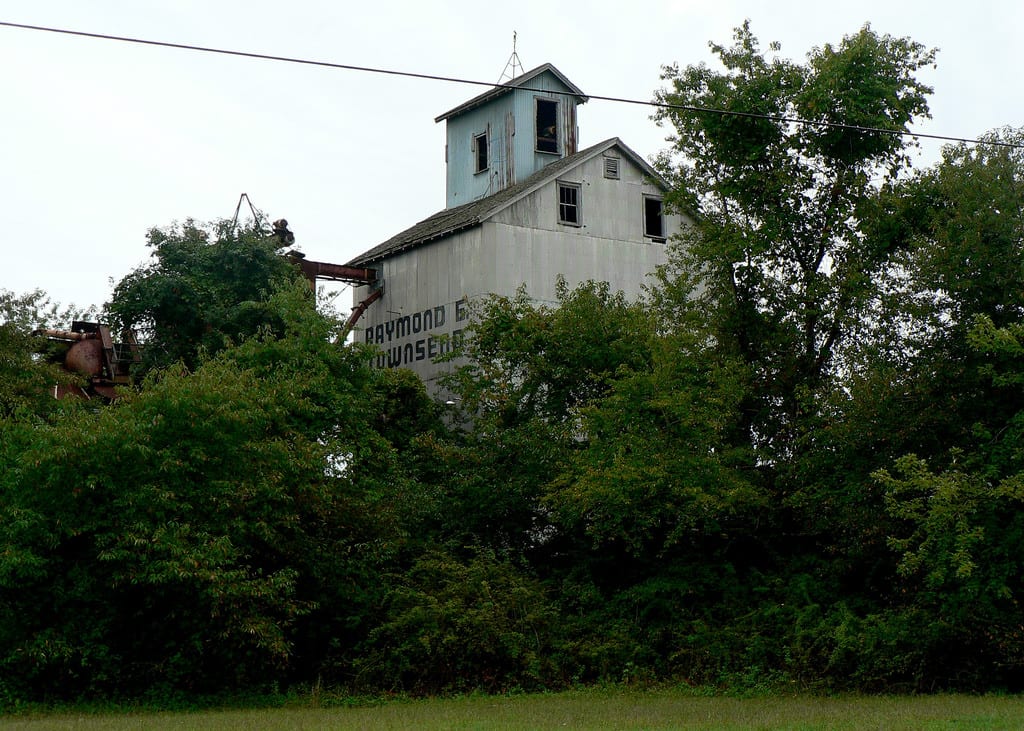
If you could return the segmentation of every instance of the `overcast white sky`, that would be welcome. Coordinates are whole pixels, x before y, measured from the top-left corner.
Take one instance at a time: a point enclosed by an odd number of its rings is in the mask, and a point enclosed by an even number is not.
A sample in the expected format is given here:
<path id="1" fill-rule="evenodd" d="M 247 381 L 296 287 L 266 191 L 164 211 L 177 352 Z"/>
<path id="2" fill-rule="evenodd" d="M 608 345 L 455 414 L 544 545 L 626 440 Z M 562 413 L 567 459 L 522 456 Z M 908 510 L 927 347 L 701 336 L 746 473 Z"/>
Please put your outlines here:
<path id="1" fill-rule="evenodd" d="M 112 284 L 146 260 L 145 232 L 190 217 L 202 221 L 231 217 L 242 191 L 272 219 L 286 217 L 309 259 L 343 263 L 444 206 L 444 129 L 433 118 L 483 90 L 477 87 L 165 49 L 0 27 L 0 209 L 2 217 L 0 288 L 22 293 L 40 287 L 62 304 L 101 305 L 110 298 Z M 837 41 L 869 21 L 877 32 L 904 35 L 939 49 L 938 68 L 922 77 L 933 86 L 932 119 L 917 126 L 918 131 L 971 138 L 1000 125 L 1024 125 L 1024 96 L 1016 76 L 1020 65 L 1019 34 L 1024 24 L 1024 2 L 993 0 L 968 4 L 946 0 L 863 0 L 851 3 L 736 0 L 606 0 L 566 3 L 506 0 L 500 3 L 379 0 L 357 4 L 340 0 L 0 0 L 0 21 L 52 27 L 497 82 L 511 53 L 512 32 L 518 31 L 518 55 L 527 69 L 550 61 L 586 93 L 650 100 L 663 64 L 711 61 L 707 41 L 728 42 L 733 28 L 748 17 L 763 46 L 778 39 L 785 55 L 801 60 L 812 46 Z M 666 131 L 655 126 L 645 108 L 593 100 L 579 109 L 580 147 L 617 135 L 647 159 L 664 147 Z M 922 165 L 937 160 L 938 146 L 926 145 Z"/>

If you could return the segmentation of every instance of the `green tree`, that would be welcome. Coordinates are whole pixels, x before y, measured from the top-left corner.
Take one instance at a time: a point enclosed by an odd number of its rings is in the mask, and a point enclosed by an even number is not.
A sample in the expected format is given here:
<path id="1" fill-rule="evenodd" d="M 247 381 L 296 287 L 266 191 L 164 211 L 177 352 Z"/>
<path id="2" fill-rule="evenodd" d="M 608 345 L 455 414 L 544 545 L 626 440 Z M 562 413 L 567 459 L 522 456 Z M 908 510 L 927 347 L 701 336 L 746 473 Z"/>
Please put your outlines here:
<path id="1" fill-rule="evenodd" d="M 147 245 L 152 251 L 153 261 L 140 267 L 122 279 L 116 286 L 107 309 L 118 327 L 133 329 L 145 345 L 146 367 L 159 367 L 180 361 L 190 368 L 198 364 L 200 352 L 215 353 L 226 345 L 264 331 L 281 333 L 283 322 L 268 304 L 268 299 L 275 290 L 301 278 L 298 269 L 277 253 L 278 240 L 263 234 L 257 223 L 247 229 L 225 222 L 203 226 L 189 219 L 183 224 L 149 231 Z"/>
<path id="2" fill-rule="evenodd" d="M 1001 397 L 1015 405 L 1015 410 L 989 415 L 985 422 L 973 424 L 977 437 L 965 448 L 952 448 L 933 464 L 912 454 L 902 457 L 888 470 L 880 470 L 875 476 L 884 491 L 885 508 L 892 520 L 888 541 L 898 558 L 894 614 L 911 617 L 930 630 L 926 634 L 916 632 L 904 642 L 919 679 L 979 688 L 995 684 L 1018 688 L 1024 678 L 1024 631 L 1021 626 L 1021 598 L 1024 593 L 1024 406 L 1020 393 L 1024 382 L 1024 320 L 999 328 L 987 316 L 978 316 L 968 335 L 968 344 L 978 358 L 978 380 L 988 380 Z"/>
<path id="3" fill-rule="evenodd" d="M 635 370 L 620 366 L 606 396 L 581 407 L 576 447 L 546 488 L 545 503 L 562 538 L 558 547 L 573 559 L 561 572 L 566 608 L 582 666 L 595 677 L 627 678 L 669 674 L 707 682 L 730 661 L 725 656 L 706 661 L 708 632 L 698 632 L 697 626 L 726 625 L 732 617 L 750 614 L 759 580 L 755 573 L 772 563 L 765 530 L 768 502 L 757 473 L 749 469 L 749 448 L 730 442 L 740 415 L 745 373 L 742 363 L 721 363 L 696 331 L 666 335 L 648 331 L 643 348 L 652 361 Z"/>
<path id="4" fill-rule="evenodd" d="M 506 428 L 536 417 L 555 425 L 573 420 L 577 408 L 604 395 L 618 367 L 641 367 L 650 360 L 644 336 L 650 326 L 644 307 L 627 301 L 621 292 L 612 293 L 607 282 L 586 282 L 571 291 L 560 276 L 556 288 L 556 306 L 536 305 L 523 288 L 513 297 L 492 297 L 476 309 L 468 343 L 461 354 L 471 361 L 448 382 L 457 389 L 469 414 L 495 415 Z"/>
<path id="5" fill-rule="evenodd" d="M 1024 153 L 1010 146 L 1024 141 L 1021 130 L 1005 129 L 983 136 L 992 144 L 948 146 L 938 164 L 892 186 L 883 197 L 872 235 L 901 249 L 888 276 L 880 280 L 879 314 L 864 327 L 860 359 L 862 372 L 879 371 L 879 359 L 893 366 L 892 386 L 887 393 L 876 393 L 873 398 L 879 409 L 889 408 L 898 399 L 901 422 L 886 450 L 891 460 L 909 452 L 934 461 L 954 447 L 973 453 L 979 440 L 996 444 L 996 432 L 1021 406 L 1019 395 L 985 376 L 985 357 L 972 345 L 970 333 L 981 317 L 1000 328 L 1020 322 L 1024 310 Z"/>
<path id="6" fill-rule="evenodd" d="M 724 622 L 725 612 L 749 615 L 751 593 L 743 585 L 753 565 L 764 563 L 764 549 L 755 533 L 766 503 L 746 445 L 734 440 L 745 383 L 745 365 L 709 348 L 710 334 L 695 310 L 678 307 L 674 296 L 655 292 L 656 306 L 628 302 L 601 284 L 587 283 L 571 291 L 562 285 L 557 307 L 537 306 L 524 293 L 486 302 L 476 311 L 464 354 L 470 360 L 449 383 L 472 418 L 471 427 L 453 442 L 435 444 L 442 472 L 432 477 L 442 518 L 434 531 L 455 556 L 464 555 L 466 545 L 484 545 L 511 561 L 530 567 L 558 596 L 564 625 L 555 633 L 566 639 L 558 652 L 563 672 L 582 678 L 647 677 L 701 664 L 679 647 L 700 644 L 692 627 L 706 621 Z M 667 314 L 691 319 L 671 332 L 664 331 Z"/>
<path id="7" fill-rule="evenodd" d="M 858 325 L 858 343 L 846 350 L 846 388 L 829 399 L 827 425 L 801 441 L 812 458 L 803 460 L 798 501 L 820 543 L 818 570 L 833 578 L 832 596 L 843 596 L 824 622 L 816 641 L 830 648 L 831 668 L 870 688 L 898 682 L 920 687 L 983 687 L 987 681 L 1017 686 L 1019 678 L 1019 547 L 1020 416 L 1024 407 L 1019 386 L 1021 299 L 1024 170 L 1020 151 L 1003 143 L 1020 143 L 1020 132 L 1006 129 L 984 136 L 991 144 L 949 146 L 938 164 L 890 184 L 882 191 L 865 231 L 868 238 L 895 252 L 887 268 L 879 273 L 875 312 Z"/>
<path id="8" fill-rule="evenodd" d="M 228 666 L 234 668 L 231 684 L 252 680 L 288 658 L 286 628 L 304 608 L 294 597 L 295 570 L 252 557 L 255 548 L 267 553 L 293 515 L 281 481 L 299 478 L 285 439 L 264 442 L 264 431 L 272 429 L 271 405 L 256 380 L 212 364 L 191 376 L 169 373 L 142 396 L 94 413 L 80 411 L 37 433 L 4 478 L 5 543 L 14 553 L 6 556 L 2 593 L 15 631 L 3 650 L 6 677 L 17 677 L 32 694 L 109 692 L 130 681 L 127 691 L 159 681 L 208 691 Z"/>
<path id="9" fill-rule="evenodd" d="M 446 382 L 454 394 L 452 420 L 468 419 L 469 429 L 455 431 L 455 441 L 433 445 L 446 472 L 436 477 L 445 484 L 443 501 L 450 506 L 441 531 L 458 545 L 480 543 L 517 556 L 545 542 L 551 527 L 547 509 L 540 504 L 544 485 L 561 471 L 568 453 L 578 448 L 580 409 L 607 394 L 617 371 L 624 367 L 641 368 L 650 357 L 643 334 L 651 324 L 643 308 L 610 291 L 606 283 L 586 283 L 571 291 L 561 282 L 558 289 L 558 307 L 536 305 L 523 290 L 511 298 L 495 297 L 483 303 L 476 312 L 462 353 L 469 361 Z"/>
<path id="10" fill-rule="evenodd" d="M 45 349 L 45 342 L 32 334 L 36 329 L 59 324 L 66 326 L 73 314 L 73 310 L 61 310 L 40 290 L 20 295 L 0 289 L 0 418 L 18 417 L 29 418 L 42 415 L 54 409 L 53 386 L 60 382 L 71 382 L 73 377 L 39 357 Z"/>
<path id="11" fill-rule="evenodd" d="M 660 169 L 675 182 L 674 204 L 697 213 L 697 225 L 675 251 L 674 268 L 698 282 L 692 301 L 714 321 L 717 346 L 740 357 L 750 367 L 751 383 L 745 410 L 750 441 L 758 446 L 762 460 L 775 461 L 791 454 L 802 431 L 814 426 L 819 400 L 834 385 L 838 353 L 873 295 L 872 276 L 886 265 L 891 252 L 863 236 L 864 209 L 876 198 L 880 183 L 894 178 L 908 162 L 904 133 L 915 118 L 929 115 L 925 96 L 930 92 L 913 74 L 934 61 L 934 53 L 907 39 L 877 34 L 867 26 L 842 41 L 811 50 L 804 65 L 762 53 L 748 23 L 736 30 L 732 46 L 711 44 L 724 69 L 716 71 L 704 65 L 665 68 L 663 77 L 670 85 L 657 94 L 657 101 L 674 106 L 658 111 L 658 121 L 674 126 L 673 147 L 660 158 Z M 696 111 L 692 108 L 723 110 L 722 114 Z"/>
<path id="12" fill-rule="evenodd" d="M 780 57 L 777 44 L 764 53 L 747 23 L 736 31 L 732 45 L 711 45 L 722 66 L 667 67 L 658 100 L 675 106 L 659 111 L 658 120 L 674 127 L 673 147 L 662 156 L 659 168 L 676 183 L 671 202 L 696 213 L 696 225 L 673 249 L 663 294 L 685 328 L 702 312 L 710 323 L 709 346 L 723 362 L 735 358 L 743 365 L 738 421 L 725 443 L 750 446 L 747 474 L 769 497 L 755 532 L 766 562 L 752 564 L 763 575 L 743 579 L 759 593 L 749 621 L 734 613 L 720 635 L 742 637 L 746 647 L 765 647 L 758 661 L 801 677 L 840 677 L 854 674 L 831 653 L 851 630 L 890 601 L 895 562 L 887 542 L 893 519 L 884 513 L 882 492 L 870 473 L 905 452 L 900 376 L 909 359 L 901 344 L 873 335 L 900 330 L 901 319 L 879 316 L 879 305 L 888 296 L 882 280 L 908 273 L 902 266 L 914 244 L 890 219 L 908 163 L 909 126 L 928 113 L 927 88 L 915 76 L 936 54 L 909 39 L 878 34 L 867 26 L 839 42 L 812 49 L 802 64 Z"/>
<path id="13" fill-rule="evenodd" d="M 1024 168 L 1020 151 L 1001 144 L 946 147 L 940 163 L 888 184 L 870 207 L 871 217 L 865 219 L 865 235 L 878 248 L 894 251 L 887 267 L 877 273 L 872 312 L 857 323 L 854 340 L 844 349 L 844 390 L 832 392 L 822 426 L 801 439 L 808 455 L 797 478 L 805 486 L 800 497 L 808 515 L 823 518 L 822 529 L 845 539 L 840 554 L 879 562 L 871 571 L 879 578 L 891 570 L 884 548 L 885 525 L 873 518 L 881 512 L 881 495 L 867 476 L 907 454 L 915 454 L 937 469 L 950 462 L 955 448 L 962 469 L 964 459 L 987 459 L 986 452 L 1004 450 L 1004 427 L 1021 408 L 1020 393 L 986 374 L 992 365 L 970 339 L 980 317 L 1000 326 L 1020 320 L 1024 287 L 1021 242 L 1024 238 Z M 984 136 L 993 143 L 1019 143 L 1021 133 L 1007 129 Z M 823 526 L 836 515 L 843 515 L 829 529 Z M 1004 475 L 1016 468 L 1007 462 Z"/>
<path id="14" fill-rule="evenodd" d="M 402 538 L 394 511 L 408 490 L 390 446 L 372 427 L 375 407 L 367 353 L 333 345 L 330 336 L 338 323 L 316 313 L 303 283 L 269 297 L 267 303 L 283 326 L 278 337 L 251 338 L 186 371 L 179 366 L 154 372 L 140 390 L 101 410 L 70 402 L 52 423 L 7 429 L 0 455 L 0 547 L 0 681 L 3 692 L 26 698 L 70 698 L 80 694 L 197 693 L 254 688 L 339 670 L 338 662 L 367 631 L 369 618 L 382 590 L 380 572 Z"/>
<path id="15" fill-rule="evenodd" d="M 982 144 L 958 144 L 945 147 L 940 162 L 899 185 L 896 191 L 904 200 L 894 219 L 912 243 L 914 284 L 920 297 L 931 297 L 931 306 L 943 320 L 958 328 L 960 340 L 977 316 L 987 316 L 998 329 L 1024 318 L 1024 242 L 1024 129 L 1005 128 L 982 135 Z"/>

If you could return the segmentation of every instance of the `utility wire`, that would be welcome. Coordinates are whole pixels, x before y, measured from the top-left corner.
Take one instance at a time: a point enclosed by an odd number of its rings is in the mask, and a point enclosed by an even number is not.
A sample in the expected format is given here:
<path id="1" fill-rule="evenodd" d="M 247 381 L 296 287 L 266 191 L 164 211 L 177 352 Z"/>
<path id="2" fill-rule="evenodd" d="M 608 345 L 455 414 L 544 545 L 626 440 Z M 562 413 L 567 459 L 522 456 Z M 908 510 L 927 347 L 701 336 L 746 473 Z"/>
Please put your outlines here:
<path id="1" fill-rule="evenodd" d="M 208 53 L 369 73 L 480 86 L 491 88 L 553 93 L 548 90 L 519 85 L 495 83 L 470 79 L 330 62 L 161 41 L 0 21 L 0 26 L 90 38 Z M 995 140 L 987 140 L 896 130 L 834 122 L 809 120 L 797 117 L 736 111 L 609 96 L 585 94 L 589 99 L 657 108 L 667 110 L 740 117 L 803 125 L 870 133 L 880 133 L 895 136 L 921 138 L 978 145 L 987 145 L 1018 149 L 1024 149 L 1024 144 Z M 566 95 L 574 95 L 567 92 L 559 92 Z"/>

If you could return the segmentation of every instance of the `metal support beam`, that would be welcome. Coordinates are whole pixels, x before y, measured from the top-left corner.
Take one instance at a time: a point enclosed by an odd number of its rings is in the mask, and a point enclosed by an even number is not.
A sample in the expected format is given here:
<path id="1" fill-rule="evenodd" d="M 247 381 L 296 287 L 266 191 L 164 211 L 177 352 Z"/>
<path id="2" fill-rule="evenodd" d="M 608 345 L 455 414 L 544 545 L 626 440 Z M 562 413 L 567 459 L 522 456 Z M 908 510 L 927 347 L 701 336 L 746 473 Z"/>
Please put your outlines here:
<path id="1" fill-rule="evenodd" d="M 336 339 L 336 343 L 343 343 L 359 319 L 369 306 L 383 295 L 383 287 L 374 290 L 354 308 L 343 329 Z"/>
<path id="2" fill-rule="evenodd" d="M 312 282 L 317 279 L 339 281 L 357 284 L 373 284 L 377 279 L 377 272 L 373 269 L 352 267 L 322 262 L 311 261 L 304 259 L 293 258 L 305 276 Z"/>

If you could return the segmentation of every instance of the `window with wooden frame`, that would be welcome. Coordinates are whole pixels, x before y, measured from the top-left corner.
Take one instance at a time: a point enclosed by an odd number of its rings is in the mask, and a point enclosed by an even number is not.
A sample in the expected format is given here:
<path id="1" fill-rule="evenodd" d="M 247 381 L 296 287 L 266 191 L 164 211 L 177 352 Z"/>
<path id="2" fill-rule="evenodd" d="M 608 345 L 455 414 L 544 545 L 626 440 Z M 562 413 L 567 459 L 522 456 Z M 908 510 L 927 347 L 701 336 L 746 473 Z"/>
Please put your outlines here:
<path id="1" fill-rule="evenodd" d="M 651 238 L 659 242 L 665 242 L 665 234 L 662 198 L 656 196 L 646 195 L 643 198 L 643 227 L 644 236 Z"/>
<path id="2" fill-rule="evenodd" d="M 558 196 L 558 222 L 565 225 L 580 226 L 581 222 L 580 196 L 581 190 L 580 184 L 557 182 Z"/>
<path id="3" fill-rule="evenodd" d="M 559 102 L 555 100 L 536 98 L 535 118 L 536 122 L 536 152 L 559 153 L 558 134 L 558 112 Z"/>
<path id="4" fill-rule="evenodd" d="M 474 162 L 474 173 L 480 173 L 489 170 L 489 157 L 488 134 L 486 132 L 473 136 L 473 142 L 472 142 Z"/>

